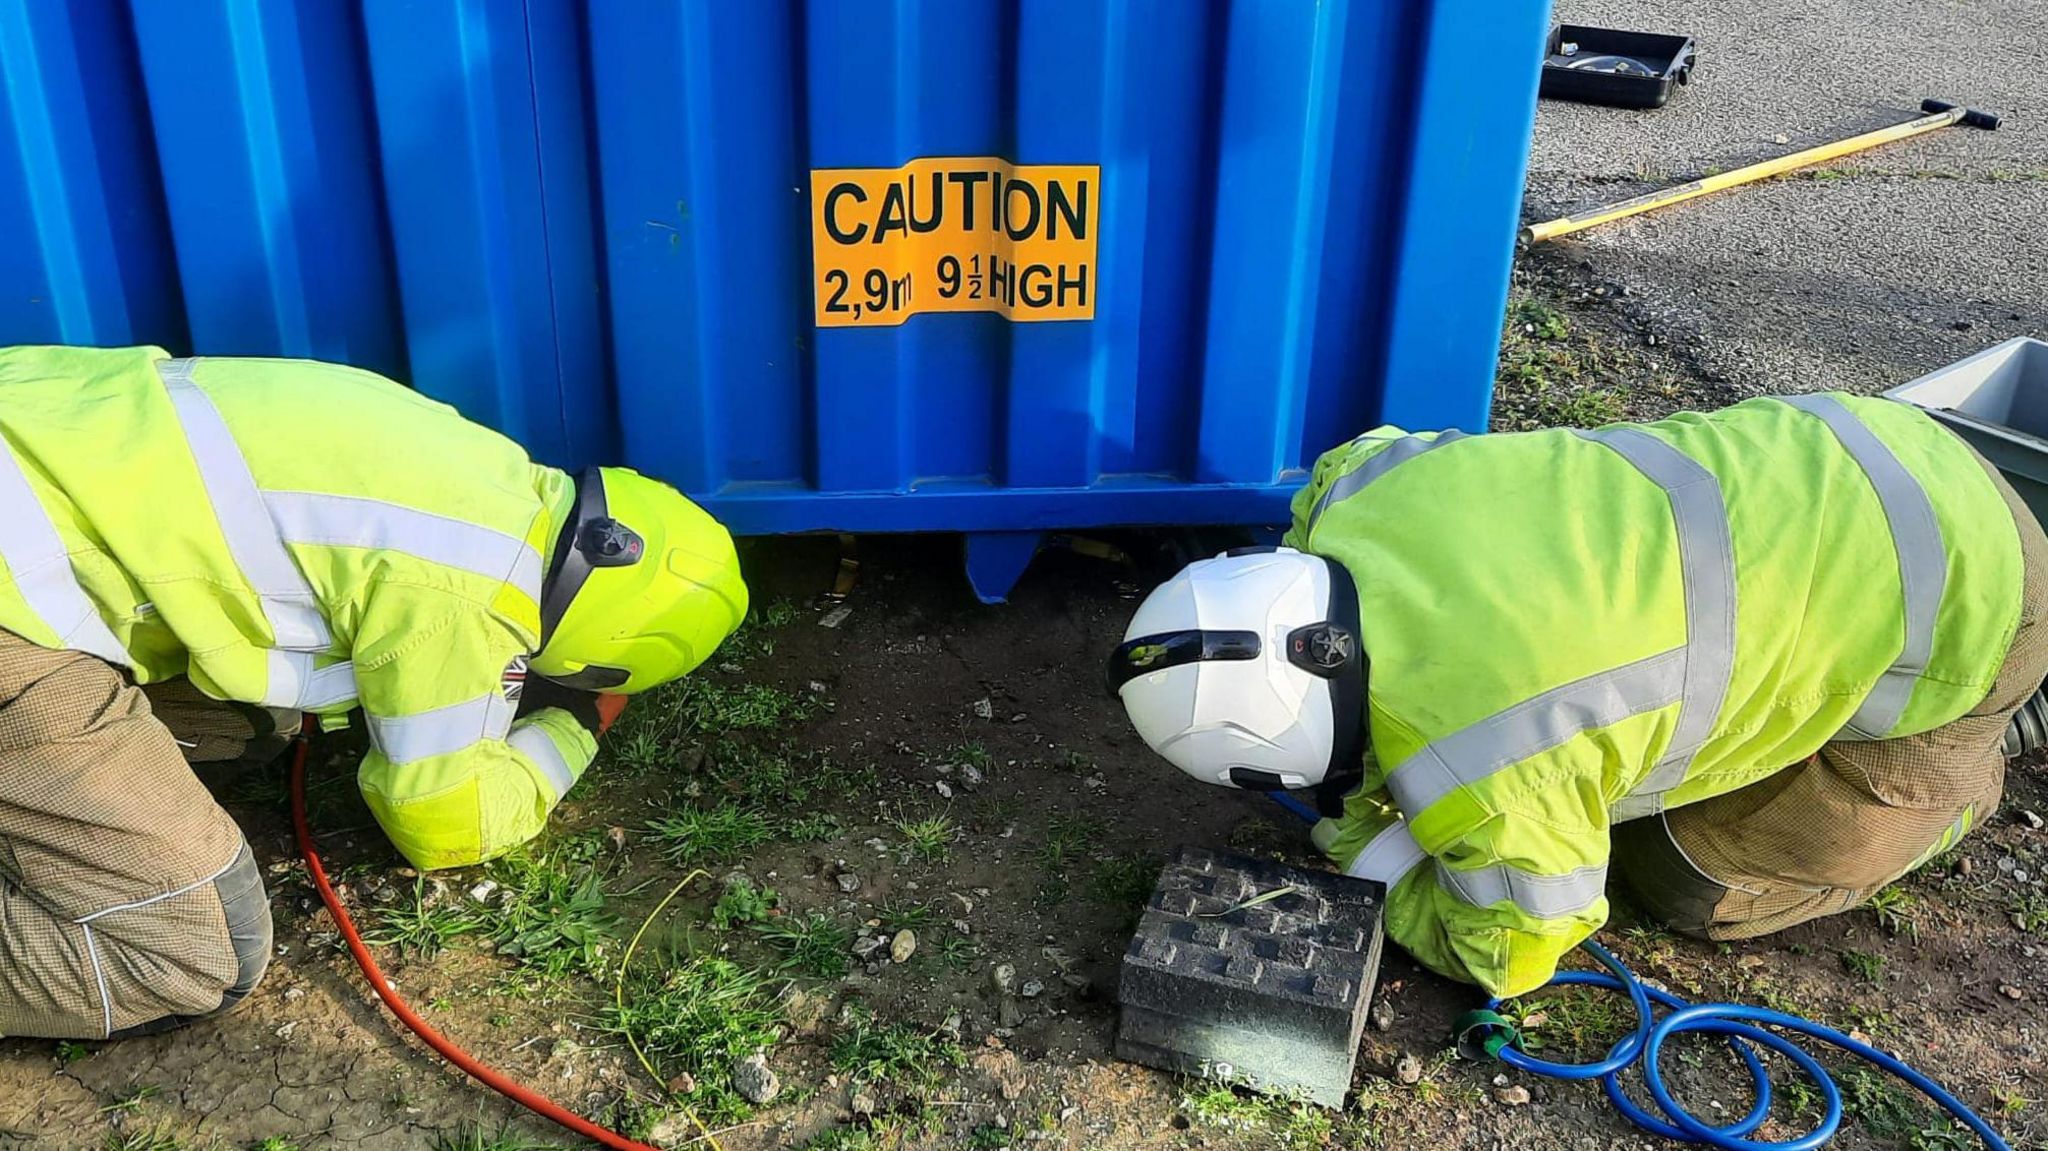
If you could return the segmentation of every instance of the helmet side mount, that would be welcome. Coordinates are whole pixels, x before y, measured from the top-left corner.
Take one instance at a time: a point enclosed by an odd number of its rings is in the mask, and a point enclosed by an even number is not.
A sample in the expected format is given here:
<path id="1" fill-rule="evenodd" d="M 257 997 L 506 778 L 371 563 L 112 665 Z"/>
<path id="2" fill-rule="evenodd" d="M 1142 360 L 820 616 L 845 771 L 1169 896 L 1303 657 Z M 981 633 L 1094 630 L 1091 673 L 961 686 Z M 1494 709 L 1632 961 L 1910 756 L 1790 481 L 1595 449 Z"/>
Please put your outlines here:
<path id="1" fill-rule="evenodd" d="M 609 515 L 602 473 L 592 466 L 575 477 L 576 496 L 571 515 L 561 530 L 542 585 L 540 650 L 544 650 L 560 622 L 594 570 L 635 565 L 645 557 L 645 541 L 636 531 Z M 627 669 L 589 665 L 570 675 L 548 677 L 554 682 L 578 690 L 601 691 L 624 684 L 631 677 Z"/>

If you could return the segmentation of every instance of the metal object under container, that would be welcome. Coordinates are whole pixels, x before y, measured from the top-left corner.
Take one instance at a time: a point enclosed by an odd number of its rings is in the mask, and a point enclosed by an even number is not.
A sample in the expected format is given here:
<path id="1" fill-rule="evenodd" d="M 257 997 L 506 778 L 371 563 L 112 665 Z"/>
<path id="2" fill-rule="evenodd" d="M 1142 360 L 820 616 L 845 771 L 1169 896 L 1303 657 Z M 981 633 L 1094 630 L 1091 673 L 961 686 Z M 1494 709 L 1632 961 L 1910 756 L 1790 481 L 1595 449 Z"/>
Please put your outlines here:
<path id="1" fill-rule="evenodd" d="M 1999 469 L 2038 518 L 2048 525 L 2048 341 L 2023 337 L 2011 339 L 1886 392 L 1887 397 L 1916 406 L 1959 434 Z"/>
<path id="2" fill-rule="evenodd" d="M 1119 985 L 1120 1018 L 1115 1050 L 1119 1059 L 1339 1108 L 1349 1088 L 1360 1036 L 1373 993 L 1382 941 L 1383 884 L 1185 845 L 1165 868 L 1124 956 Z"/>

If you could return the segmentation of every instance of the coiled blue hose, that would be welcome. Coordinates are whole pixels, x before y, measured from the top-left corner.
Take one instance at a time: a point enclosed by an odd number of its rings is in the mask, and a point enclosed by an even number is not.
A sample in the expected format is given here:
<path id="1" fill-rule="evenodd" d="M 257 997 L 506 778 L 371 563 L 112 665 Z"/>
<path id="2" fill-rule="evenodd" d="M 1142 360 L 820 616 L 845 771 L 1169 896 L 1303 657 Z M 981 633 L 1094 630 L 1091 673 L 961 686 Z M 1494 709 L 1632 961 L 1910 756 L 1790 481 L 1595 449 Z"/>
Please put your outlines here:
<path id="1" fill-rule="evenodd" d="M 1797 1016 L 1757 1007 L 1723 1003 L 1690 1004 L 1675 995 L 1643 985 L 1614 955 L 1589 939 L 1580 946 L 1609 972 L 1560 971 L 1547 986 L 1586 985 L 1627 993 L 1637 1014 L 1637 1029 L 1615 1043 L 1601 1060 L 1580 1064 L 1559 1063 L 1533 1057 L 1514 1045 L 1518 1034 L 1498 1012 L 1502 1001 L 1497 998 L 1459 1021 L 1458 1048 L 1470 1058 L 1492 1057 L 1517 1070 L 1562 1081 L 1599 1079 L 1612 1105 L 1639 1128 L 1669 1138 L 1734 1151 L 1812 1151 L 1832 1139 L 1844 1114 L 1839 1087 L 1817 1060 L 1794 1043 L 1757 1025 L 1768 1025 L 1824 1042 L 1869 1062 L 1915 1088 L 1978 1135 L 1992 1151 L 2010 1151 L 2009 1145 L 1988 1123 L 1933 1080 L 1895 1058 L 1830 1027 Z M 1710 1126 L 1681 1107 L 1660 1076 L 1659 1055 L 1670 1036 L 1686 1032 L 1722 1035 L 1750 1073 L 1755 1102 L 1744 1118 L 1722 1126 Z M 1768 1075 L 1752 1044 L 1783 1055 L 1819 1088 L 1824 1102 L 1823 1119 L 1805 1135 L 1777 1141 L 1746 1138 L 1766 1121 L 1773 1096 Z M 1621 1073 L 1636 1065 L 1662 1116 L 1652 1115 L 1626 1095 L 1620 1081 Z M 1315 813 L 1291 797 L 1269 793 L 1292 813 L 1313 823 Z M 1652 1004 L 1668 1009 L 1660 1018 Z"/>
<path id="2" fill-rule="evenodd" d="M 1690 1004 L 1671 994 L 1644 986 L 1611 953 L 1589 940 L 1581 947 L 1611 973 L 1560 972 L 1549 985 L 1590 985 L 1628 993 L 1637 1010 L 1637 1030 L 1616 1043 L 1602 1060 L 1585 1064 L 1560 1064 L 1532 1057 L 1512 1044 L 1512 1032 L 1464 1036 L 1461 1050 L 1484 1049 L 1509 1066 L 1541 1076 L 1578 1080 L 1599 1078 L 1611 1103 L 1637 1126 L 1662 1136 L 1734 1151 L 1811 1151 L 1832 1139 L 1843 1113 L 1839 1088 L 1818 1061 L 1794 1043 L 1757 1025 L 1768 1025 L 1824 1042 L 1869 1062 L 1915 1088 L 1978 1135 L 1993 1151 L 2009 1151 L 2009 1146 L 1988 1123 L 1941 1086 L 1903 1062 L 1833 1028 L 1797 1016 L 1757 1007 L 1724 1003 Z M 1711 1126 L 1685 1110 L 1672 1096 L 1661 1075 L 1659 1061 L 1664 1042 L 1683 1031 L 1723 1035 L 1749 1070 L 1757 1102 L 1743 1119 L 1723 1126 Z M 1766 1071 L 1750 1045 L 1762 1046 L 1785 1056 L 1820 1089 L 1826 1109 L 1820 1122 L 1806 1134 L 1786 1140 L 1754 1140 L 1746 1137 L 1764 1122 L 1772 1095 Z M 1620 1073 L 1639 1063 L 1643 1080 L 1664 1117 L 1653 1116 L 1628 1097 L 1621 1087 Z M 1480 1021 L 1477 1028 L 1498 1029 L 1506 1024 Z M 1485 1014 L 1492 1015 L 1501 1003 L 1490 999 Z M 1671 1010 L 1656 1017 L 1652 1002 Z"/>

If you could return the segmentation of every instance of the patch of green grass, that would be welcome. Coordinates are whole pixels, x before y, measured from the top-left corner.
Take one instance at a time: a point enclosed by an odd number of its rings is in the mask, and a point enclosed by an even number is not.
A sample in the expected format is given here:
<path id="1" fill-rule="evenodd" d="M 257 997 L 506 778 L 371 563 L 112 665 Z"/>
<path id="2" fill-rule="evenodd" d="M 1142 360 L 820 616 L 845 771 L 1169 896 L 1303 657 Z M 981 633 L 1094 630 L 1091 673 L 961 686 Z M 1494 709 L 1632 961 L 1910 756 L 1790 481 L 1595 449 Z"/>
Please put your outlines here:
<path id="1" fill-rule="evenodd" d="M 1228 1085 L 1206 1082 L 1191 1085 L 1180 1101 L 1181 1110 L 1195 1126 L 1262 1135 L 1268 1142 L 1263 1145 L 1308 1151 L 1325 1146 L 1334 1135 L 1334 1122 L 1329 1112 L 1303 1100 L 1240 1093 Z"/>
<path id="2" fill-rule="evenodd" d="M 185 1151 L 187 1144 L 157 1124 L 144 1128 L 139 1127 L 121 1131 L 109 1131 L 104 1137 L 101 1145 L 104 1151 Z"/>
<path id="3" fill-rule="evenodd" d="M 731 653 L 741 658 L 765 657 L 774 654 L 777 639 L 772 633 L 796 621 L 799 613 L 797 607 L 786 598 L 780 598 L 769 604 L 753 606 L 749 611 L 740 628 L 721 647 L 720 651 Z"/>
<path id="4" fill-rule="evenodd" d="M 996 1151 L 1001 1148 L 1011 1146 L 1013 1139 L 1007 1129 L 991 1124 L 980 1124 L 971 1131 L 965 1145 L 971 1151 Z"/>
<path id="5" fill-rule="evenodd" d="M 768 818 L 761 813 L 729 802 L 707 808 L 685 808 L 671 815 L 649 821 L 645 826 L 648 837 L 668 859 L 684 867 L 733 862 L 750 850 L 768 841 L 772 834 Z"/>
<path id="6" fill-rule="evenodd" d="M 856 1007 L 833 1039 L 828 1056 L 834 1070 L 851 1081 L 866 1084 L 885 1084 L 921 1098 L 939 1085 L 947 1069 L 964 1066 L 967 1057 L 958 1045 L 932 1032 L 902 1024 L 878 1023 L 869 1011 Z"/>
<path id="7" fill-rule="evenodd" d="M 143 1085 L 118 1098 L 113 1102 L 99 1108 L 97 1114 L 132 1114 L 140 1110 L 143 1104 L 161 1095 L 161 1088 L 154 1085 Z"/>
<path id="8" fill-rule="evenodd" d="M 1876 982 L 1880 980 L 1887 960 L 1883 955 L 1854 949 L 1845 949 L 1838 954 L 1845 970 L 1869 982 Z"/>
<path id="9" fill-rule="evenodd" d="M 55 1055 L 62 1066 L 67 1068 L 93 1054 L 93 1049 L 82 1042 L 73 1040 L 58 1040 L 55 1046 Z"/>
<path id="10" fill-rule="evenodd" d="M 436 1134 L 431 1145 L 432 1151 L 558 1151 L 555 1144 L 535 1143 L 501 1129 L 495 1134 L 486 1133 L 479 1124 L 465 1124 L 454 1132 Z"/>
<path id="11" fill-rule="evenodd" d="M 416 958 L 432 958 L 457 938 L 481 931 L 485 925 L 474 909 L 451 897 L 437 901 L 430 895 L 424 878 L 415 879 L 410 899 L 381 909 L 377 926 L 363 936 L 367 941 L 378 946 L 395 946 L 403 954 Z"/>
<path id="12" fill-rule="evenodd" d="M 596 966 L 617 925 L 617 917 L 608 910 L 600 866 L 595 859 L 600 841 L 593 837 L 582 837 L 517 851 L 491 864 L 490 873 L 499 883 L 499 901 L 486 916 L 498 954 L 517 958 L 525 967 L 553 977 Z"/>
<path id="13" fill-rule="evenodd" d="M 930 864 L 940 864 L 946 861 L 958 829 L 949 815 L 944 813 L 915 818 L 900 810 L 891 824 L 902 839 L 904 858 Z"/>
<path id="14" fill-rule="evenodd" d="M 1976 1145 L 1974 1135 L 1922 1102 L 1921 1097 L 1901 1082 L 1866 1068 L 1854 1068 L 1836 1077 L 1843 1094 L 1845 1112 L 1877 1138 L 1910 1147 L 1915 1151 L 1959 1151 Z"/>
<path id="15" fill-rule="evenodd" d="M 1133 910 L 1142 907 L 1149 899 L 1160 873 L 1160 859 L 1149 853 L 1124 853 L 1098 863 L 1093 877 L 1092 890 L 1096 897 L 1106 903 Z"/>
<path id="16" fill-rule="evenodd" d="M 1651 373 L 1641 356 L 1622 348 L 1605 345 L 1573 329 L 1563 312 L 1533 297 L 1520 296 L 1511 303 L 1504 326 L 1497 372 L 1497 424 L 1508 431 L 1557 426 L 1596 426 L 1623 418 L 1637 380 L 1645 380 L 1655 389 L 1669 394 L 1675 387 L 1666 373 Z"/>
<path id="17" fill-rule="evenodd" d="M 1054 815 L 1049 821 L 1046 832 L 1036 856 L 1043 870 L 1052 871 L 1063 869 L 1101 835 L 1103 829 L 1099 821 L 1086 815 Z"/>
<path id="18" fill-rule="evenodd" d="M 920 757 L 922 763 L 928 766 L 951 765 L 969 765 L 985 771 L 993 765 L 993 756 L 981 742 L 967 741 L 950 747 L 936 754 L 927 754 Z"/>
<path id="19" fill-rule="evenodd" d="M 797 971 L 820 978 L 834 978 L 844 975 L 848 967 L 852 932 L 824 913 L 815 911 L 804 915 L 787 915 L 760 923 L 755 928 L 768 943 L 783 954 L 782 969 Z"/>
<path id="20" fill-rule="evenodd" d="M 718 740 L 706 757 L 706 781 L 716 798 L 747 808 L 774 811 L 802 812 L 814 808 L 819 801 L 872 790 L 876 779 L 873 766 L 836 761 L 822 752 L 794 751 L 788 747 L 763 748 L 739 739 Z M 800 816 L 780 824 L 781 834 L 802 838 L 793 831 Z"/>
<path id="21" fill-rule="evenodd" d="M 635 776 L 674 766 L 678 750 L 651 728 L 643 726 L 616 733 L 605 742 L 605 748 L 615 763 Z"/>
<path id="22" fill-rule="evenodd" d="M 666 1082 L 687 1071 L 698 1083 L 696 1090 L 680 1098 L 710 1126 L 737 1121 L 750 1113 L 746 1103 L 730 1090 L 728 1075 L 733 1061 L 776 1044 L 782 1020 L 779 998 L 785 982 L 718 957 L 698 955 L 660 966 L 641 967 L 638 957 L 628 977 L 622 1002 L 605 999 L 594 1022 L 599 1032 L 635 1040 Z"/>
<path id="23" fill-rule="evenodd" d="M 844 831 L 839 819 L 831 813 L 814 813 L 786 820 L 782 826 L 782 836 L 796 842 L 825 842 L 836 838 Z"/>
<path id="24" fill-rule="evenodd" d="M 955 971 L 966 971 L 976 965 L 981 953 L 979 945 L 970 937 L 956 934 L 950 934 L 938 943 L 937 954 L 942 964 Z"/>
<path id="25" fill-rule="evenodd" d="M 711 679 L 687 678 L 678 682 L 683 685 L 677 705 L 677 717 L 686 732 L 710 736 L 734 731 L 779 729 L 807 718 L 812 708 L 811 700 L 764 684 L 748 683 L 727 684 Z"/>
<path id="26" fill-rule="evenodd" d="M 1537 300 L 1524 298 L 1514 302 L 1509 308 L 1508 321 L 1530 339 L 1545 342 L 1553 342 L 1565 339 L 1570 333 L 1569 323 L 1561 312 Z"/>
<path id="27" fill-rule="evenodd" d="M 1882 889 L 1870 898 L 1867 905 L 1874 914 L 1880 926 L 1894 936 L 1904 935 L 1917 940 L 1919 932 L 1918 915 L 1920 904 L 1919 897 L 1903 886 L 1895 884 Z"/>
<path id="28" fill-rule="evenodd" d="M 709 914 L 712 922 L 719 930 L 728 930 L 736 925 L 763 922 L 770 918 L 769 914 L 778 901 L 778 895 L 772 888 L 758 887 L 746 876 L 735 876 L 728 884 Z"/>
<path id="29" fill-rule="evenodd" d="M 924 931 L 937 921 L 937 911 L 931 903 L 902 900 L 890 900 L 877 907 L 875 915 L 885 931 L 892 934 L 901 930 Z"/>
<path id="30" fill-rule="evenodd" d="M 2009 909 L 2013 923 L 2020 930 L 2031 933 L 2048 935 L 2048 896 L 2037 892 L 2027 892 L 2015 895 Z"/>
<path id="31" fill-rule="evenodd" d="M 1569 1061 L 1589 1059 L 1605 1051 L 1617 1039 L 1633 1030 L 1636 1023 L 1629 999 L 1596 989 L 1571 987 L 1506 1002 L 1501 1010 L 1522 1030 L 1522 1045 L 1531 1051 L 1544 1050 L 1558 1053 L 1547 1057 Z"/>

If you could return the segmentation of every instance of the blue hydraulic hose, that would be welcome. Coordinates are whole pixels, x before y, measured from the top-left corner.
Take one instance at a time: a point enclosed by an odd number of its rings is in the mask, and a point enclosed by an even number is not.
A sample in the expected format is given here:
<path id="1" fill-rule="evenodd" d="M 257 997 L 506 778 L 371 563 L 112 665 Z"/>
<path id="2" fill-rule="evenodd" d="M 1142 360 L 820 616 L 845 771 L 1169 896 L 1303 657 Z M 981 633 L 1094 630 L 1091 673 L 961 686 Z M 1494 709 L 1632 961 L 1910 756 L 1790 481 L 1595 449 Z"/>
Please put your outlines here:
<path id="1" fill-rule="evenodd" d="M 1600 1079 L 1611 1104 L 1639 1128 L 1669 1138 L 1734 1151 L 1812 1151 L 1832 1139 L 1844 1112 L 1838 1086 L 1811 1053 L 1759 1025 L 1774 1027 L 1826 1043 L 1869 1062 L 1915 1088 L 1977 1134 L 1991 1151 L 2010 1151 L 2009 1145 L 1989 1124 L 1939 1084 L 1899 1060 L 1833 1028 L 1786 1013 L 1750 1006 L 1722 1003 L 1691 1004 L 1670 993 L 1643 985 L 1618 959 L 1591 939 L 1580 946 L 1609 972 L 1561 971 L 1547 986 L 1587 985 L 1626 993 L 1637 1013 L 1637 1028 L 1614 1045 L 1602 1059 L 1579 1065 L 1540 1060 L 1515 1046 L 1516 1032 L 1496 1014 L 1503 1000 L 1490 999 L 1472 1031 L 1492 1032 L 1473 1045 L 1460 1035 L 1461 1050 L 1480 1047 L 1506 1065 L 1537 1075 L 1562 1080 Z M 1724 1036 L 1749 1072 L 1756 1102 L 1742 1119 L 1719 1127 L 1706 1124 L 1675 1101 L 1660 1074 L 1659 1059 L 1665 1040 L 1684 1031 Z M 1764 1123 L 1773 1097 L 1767 1073 L 1752 1044 L 1784 1056 L 1820 1089 L 1824 1104 L 1824 1116 L 1810 1132 L 1787 1140 L 1754 1140 L 1747 1137 Z M 1618 1077 L 1636 1065 L 1663 1117 L 1653 1115 L 1627 1097 Z M 1284 808 L 1312 824 L 1318 817 L 1311 809 L 1283 793 L 1268 793 Z M 1669 1010 L 1657 1018 L 1653 1004 Z"/>

